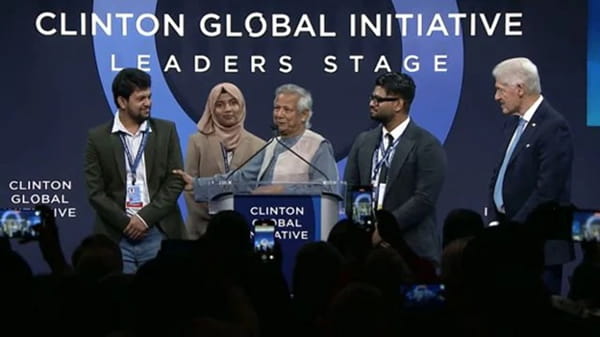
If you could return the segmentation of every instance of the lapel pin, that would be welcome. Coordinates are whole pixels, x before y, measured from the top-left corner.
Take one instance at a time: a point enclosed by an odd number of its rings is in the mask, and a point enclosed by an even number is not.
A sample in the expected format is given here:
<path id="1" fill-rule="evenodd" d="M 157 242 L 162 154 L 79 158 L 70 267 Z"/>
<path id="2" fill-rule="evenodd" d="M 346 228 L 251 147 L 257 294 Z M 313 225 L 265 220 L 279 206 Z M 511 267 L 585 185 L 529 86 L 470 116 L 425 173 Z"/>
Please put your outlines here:
<path id="1" fill-rule="evenodd" d="M 530 146 L 529 142 L 528 144 L 525 145 L 526 148 L 529 148 Z"/>
<path id="2" fill-rule="evenodd" d="M 532 125 L 532 127 L 536 127 L 536 123 L 532 123 L 531 127 Z"/>

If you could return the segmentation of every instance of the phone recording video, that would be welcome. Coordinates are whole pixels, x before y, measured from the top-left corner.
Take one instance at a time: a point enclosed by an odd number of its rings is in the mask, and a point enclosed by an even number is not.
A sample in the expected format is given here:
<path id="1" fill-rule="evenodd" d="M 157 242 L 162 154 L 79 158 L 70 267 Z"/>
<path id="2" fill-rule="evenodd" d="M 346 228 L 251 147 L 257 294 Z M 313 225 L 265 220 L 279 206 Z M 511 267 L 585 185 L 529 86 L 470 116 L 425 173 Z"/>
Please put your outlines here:
<path id="1" fill-rule="evenodd" d="M 573 211 L 572 230 L 572 240 L 580 242 L 600 242 L 600 210 L 579 210 L 574 212 Z"/>
<path id="2" fill-rule="evenodd" d="M 373 191 L 371 186 L 357 186 L 351 192 L 352 210 L 352 221 L 362 227 L 368 230 L 372 230 L 373 226 L 374 217 L 373 208 L 373 197 L 372 193 Z"/>
<path id="3" fill-rule="evenodd" d="M 39 235 L 38 226 L 42 225 L 42 216 L 41 211 L 33 209 L 0 209 L 0 235 L 9 238 L 37 238 Z"/>
<path id="4" fill-rule="evenodd" d="M 444 292 L 445 288 L 443 284 L 416 284 L 414 285 L 408 285 L 400 287 L 403 295 L 404 295 L 404 307 L 407 309 L 414 309 L 433 310 L 442 308 L 445 302 L 445 297 Z"/>
<path id="5" fill-rule="evenodd" d="M 269 261 L 274 260 L 275 232 L 275 224 L 273 220 L 264 219 L 266 220 L 256 220 L 254 227 L 254 248 L 255 252 L 259 255 L 262 261 Z"/>

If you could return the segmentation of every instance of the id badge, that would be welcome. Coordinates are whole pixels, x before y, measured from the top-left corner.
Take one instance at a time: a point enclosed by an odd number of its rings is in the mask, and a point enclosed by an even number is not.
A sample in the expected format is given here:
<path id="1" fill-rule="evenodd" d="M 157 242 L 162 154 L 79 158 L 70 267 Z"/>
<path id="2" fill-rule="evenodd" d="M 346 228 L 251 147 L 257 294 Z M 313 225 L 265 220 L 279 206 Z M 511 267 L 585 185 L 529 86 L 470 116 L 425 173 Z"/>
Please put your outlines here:
<path id="1" fill-rule="evenodd" d="M 143 206 L 142 193 L 142 185 L 140 184 L 137 184 L 133 185 L 128 185 L 127 187 L 126 204 L 126 208 L 129 209 L 137 209 L 137 210 L 141 209 L 144 205 Z"/>
<path id="2" fill-rule="evenodd" d="M 378 185 L 377 192 L 377 202 L 376 209 L 379 210 L 383 209 L 383 202 L 386 189 L 386 183 L 381 183 Z"/>

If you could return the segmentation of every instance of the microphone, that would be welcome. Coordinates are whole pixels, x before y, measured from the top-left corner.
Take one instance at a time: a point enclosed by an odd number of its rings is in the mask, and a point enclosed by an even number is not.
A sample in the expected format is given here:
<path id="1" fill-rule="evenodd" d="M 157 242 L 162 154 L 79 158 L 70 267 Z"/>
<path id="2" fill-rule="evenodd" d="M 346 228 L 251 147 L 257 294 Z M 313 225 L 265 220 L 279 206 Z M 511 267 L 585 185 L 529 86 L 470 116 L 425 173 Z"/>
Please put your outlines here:
<path id="1" fill-rule="evenodd" d="M 274 123 L 271 127 L 272 130 L 274 135 L 273 139 L 276 141 L 286 149 L 288 150 L 298 158 L 308 165 L 311 169 L 312 168 L 319 173 L 326 179 L 324 180 L 330 180 L 328 176 L 320 169 L 316 166 L 307 160 L 301 155 L 299 154 L 290 147 L 280 140 L 278 136 L 279 135 L 278 128 Z"/>
<path id="2" fill-rule="evenodd" d="M 232 176 L 260 153 L 268 146 L 274 141 L 275 136 L 270 139 L 260 148 L 251 156 L 240 165 L 229 173 L 225 178 L 225 180 L 229 180 Z M 273 132 L 273 124 L 271 128 Z"/>

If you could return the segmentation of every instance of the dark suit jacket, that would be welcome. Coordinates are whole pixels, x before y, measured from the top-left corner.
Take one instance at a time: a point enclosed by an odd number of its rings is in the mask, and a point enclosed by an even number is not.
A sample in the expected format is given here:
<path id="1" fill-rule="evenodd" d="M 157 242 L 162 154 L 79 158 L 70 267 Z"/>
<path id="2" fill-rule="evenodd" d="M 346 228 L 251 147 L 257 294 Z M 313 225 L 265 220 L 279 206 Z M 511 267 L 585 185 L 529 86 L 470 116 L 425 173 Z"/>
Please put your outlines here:
<path id="1" fill-rule="evenodd" d="M 536 207 L 544 203 L 552 201 L 560 203 L 568 203 L 570 199 L 570 193 L 573 151 L 573 146 L 569 127 L 565 119 L 544 99 L 529 122 L 514 150 L 507 167 L 504 179 L 503 194 L 505 213 L 507 219 L 523 223 Z M 489 191 L 489 199 L 491 203 L 492 216 L 498 219 L 498 214 L 493 201 L 493 193 L 499 169 L 511 138 L 518 123 L 518 117 L 508 122 L 505 128 L 505 135 L 504 144 L 498 156 L 499 160 L 493 174 Z M 567 261 L 570 254 L 566 246 L 549 248 L 547 244 L 546 254 L 546 262 Z"/>
<path id="2" fill-rule="evenodd" d="M 438 140 L 427 131 L 410 121 L 395 150 L 388 176 L 386 192 L 384 199 L 383 208 L 391 212 L 397 221 L 405 241 L 417 255 L 436 261 L 440 260 L 442 240 L 440 227 L 435 224 L 435 206 L 444 180 L 446 168 L 446 158 L 444 149 Z M 349 190 L 354 186 L 371 185 L 372 158 L 381 138 L 382 128 L 378 127 L 360 134 L 354 143 L 348 157 L 344 178 L 347 182 Z"/>
<path id="3" fill-rule="evenodd" d="M 126 173 L 124 147 L 118 134 L 111 133 L 113 122 L 106 123 L 89 131 L 87 144 L 85 162 L 85 172 L 88 190 L 88 198 L 96 212 L 95 231 L 105 234 L 115 240 L 120 240 L 123 230 L 129 222 L 129 218 L 125 211 L 125 195 Z M 185 230 L 177 200 L 184 186 L 184 182 L 170 171 L 174 169 L 184 167 L 177 132 L 174 123 L 165 120 L 150 118 L 149 121 L 152 132 L 149 133 L 144 154 L 148 187 L 150 195 L 150 203 L 141 209 L 138 213 L 150 227 L 157 225 L 168 238 L 182 238 Z"/>

